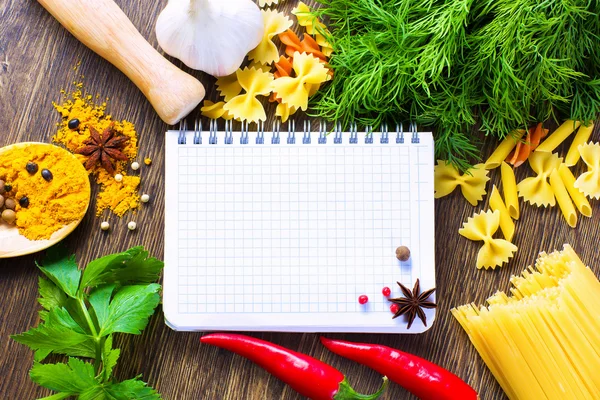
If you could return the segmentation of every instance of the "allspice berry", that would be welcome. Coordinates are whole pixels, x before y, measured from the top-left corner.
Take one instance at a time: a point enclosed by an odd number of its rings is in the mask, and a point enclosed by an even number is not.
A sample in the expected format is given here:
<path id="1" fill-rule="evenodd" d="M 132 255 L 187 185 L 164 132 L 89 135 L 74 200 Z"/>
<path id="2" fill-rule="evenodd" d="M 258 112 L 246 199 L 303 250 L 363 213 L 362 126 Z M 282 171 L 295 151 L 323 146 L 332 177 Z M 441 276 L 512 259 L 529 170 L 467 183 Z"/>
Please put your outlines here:
<path id="1" fill-rule="evenodd" d="M 1 214 L 2 220 L 9 224 L 13 224 L 15 222 L 16 218 L 16 214 L 13 210 L 9 209 L 5 209 Z"/>
<path id="2" fill-rule="evenodd" d="M 5 182 L 2 180 L 0 180 L 0 194 L 4 194 L 5 192 Z"/>
<path id="3" fill-rule="evenodd" d="M 7 198 L 5 201 L 4 206 L 5 208 L 10 210 L 14 210 L 16 206 L 16 201 L 13 199 Z"/>
<path id="4" fill-rule="evenodd" d="M 410 256 L 410 251 L 408 247 L 404 246 L 401 246 L 396 249 L 396 255 L 397 259 L 404 262 L 409 260 Z"/>
<path id="5" fill-rule="evenodd" d="M 1 209 L 4 205 L 5 199 L 1 194 L 0 196 L 0 207 Z"/>

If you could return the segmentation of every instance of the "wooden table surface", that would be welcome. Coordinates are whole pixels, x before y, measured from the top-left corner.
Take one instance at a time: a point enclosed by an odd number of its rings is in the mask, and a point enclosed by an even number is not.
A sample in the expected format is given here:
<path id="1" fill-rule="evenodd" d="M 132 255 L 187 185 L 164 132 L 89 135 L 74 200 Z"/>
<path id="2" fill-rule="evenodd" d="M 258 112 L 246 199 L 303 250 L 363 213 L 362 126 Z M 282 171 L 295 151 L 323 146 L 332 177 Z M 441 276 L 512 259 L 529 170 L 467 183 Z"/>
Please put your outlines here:
<path id="1" fill-rule="evenodd" d="M 35 1 L 4 0 L 0 5 L 0 146 L 23 141 L 49 142 L 59 118 L 51 103 L 60 100 L 60 89 L 71 89 L 71 83 L 83 73 L 87 92 L 110 98 L 109 111 L 115 118 L 133 121 L 139 132 L 140 156 L 150 156 L 154 161 L 150 168 L 142 167 L 142 191 L 152 195 L 154 201 L 134 215 L 121 219 L 109 217 L 114 230 L 108 235 L 99 230 L 100 220 L 90 212 L 76 231 L 64 242 L 83 265 L 92 259 L 137 245 L 144 245 L 157 257 L 163 256 L 164 176 L 164 133 L 167 128 L 136 88 L 116 69 L 83 46 L 65 30 Z M 570 229 L 557 208 L 547 209 L 524 206 L 514 240 L 519 250 L 508 266 L 492 271 L 478 271 L 474 265 L 480 244 L 461 238 L 457 232 L 463 221 L 486 206 L 485 202 L 473 208 L 456 192 L 436 202 L 436 273 L 439 307 L 436 321 L 430 330 L 420 335 L 330 335 L 337 338 L 386 344 L 431 360 L 454 372 L 474 387 L 484 399 L 504 399 L 504 394 L 449 311 L 451 307 L 474 301 L 480 303 L 497 289 L 507 290 L 509 276 L 519 272 L 534 259 L 539 251 L 550 251 L 568 242 L 597 273 L 600 266 L 598 250 L 600 214 L 597 201 L 593 202 L 594 218 L 581 220 L 577 229 Z M 297 399 L 302 398 L 288 387 L 248 361 L 231 353 L 199 344 L 200 333 L 176 333 L 164 325 L 162 312 L 157 312 L 141 336 L 121 335 L 116 339 L 122 353 L 116 372 L 119 379 L 128 379 L 139 373 L 167 399 Z M 38 323 L 37 284 L 39 273 L 34 264 L 39 255 L 0 261 L 0 398 L 27 399 L 46 396 L 49 392 L 33 384 L 27 375 L 33 360 L 33 352 L 10 339 L 8 335 L 22 332 Z M 317 334 L 255 333 L 256 336 L 313 356 L 333 365 L 345 373 L 359 391 L 373 392 L 381 382 L 375 372 L 329 353 L 320 345 Z M 119 4 L 135 25 L 154 47 L 158 48 L 154 32 L 155 19 L 167 1 L 118 0 Z M 414 398 L 397 385 L 391 384 L 385 399 L 409 399 Z M 206 85 L 208 99 L 215 99 L 214 79 L 194 71 Z M 139 229 L 131 234 L 126 227 L 128 219 L 136 219 Z M 516 179 L 521 179 L 530 172 L 528 167 L 520 167 Z M 279 9 L 289 11 L 296 2 L 288 0 Z M 492 171 L 493 181 L 498 185 L 499 171 Z M 80 60 L 82 64 L 76 74 L 72 69 Z"/>

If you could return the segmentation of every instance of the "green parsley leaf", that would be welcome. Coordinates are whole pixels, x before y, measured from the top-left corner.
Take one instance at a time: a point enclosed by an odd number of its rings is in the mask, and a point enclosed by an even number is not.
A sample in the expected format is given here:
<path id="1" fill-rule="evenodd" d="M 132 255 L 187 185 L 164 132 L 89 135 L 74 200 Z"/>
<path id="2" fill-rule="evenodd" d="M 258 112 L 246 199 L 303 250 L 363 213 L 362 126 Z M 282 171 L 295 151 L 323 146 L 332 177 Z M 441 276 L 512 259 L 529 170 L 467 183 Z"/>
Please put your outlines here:
<path id="1" fill-rule="evenodd" d="M 111 283 L 115 283 L 120 285 L 146 283 L 156 282 L 165 263 L 152 257 L 148 257 L 148 253 L 143 247 L 139 246 L 130 249 L 122 253 L 113 254 L 90 262 L 85 269 L 80 288 L 89 287 L 95 287 L 104 284 Z"/>
<path id="2" fill-rule="evenodd" d="M 62 400 L 72 396 L 70 393 L 56 393 L 56 394 L 42 398 L 38 399 L 39 400 Z"/>
<path id="3" fill-rule="evenodd" d="M 32 380 L 38 384 L 54 391 L 73 394 L 78 394 L 92 387 L 96 387 L 99 385 L 94 376 L 93 366 L 76 358 L 69 358 L 68 363 L 46 364 L 35 363 L 30 371 L 30 376 Z"/>
<path id="4" fill-rule="evenodd" d="M 112 294 L 115 288 L 114 284 L 99 287 L 92 292 L 89 297 L 89 303 L 90 303 L 98 321 L 99 326 L 101 327 L 105 325 L 108 317 L 109 305 Z"/>
<path id="5" fill-rule="evenodd" d="M 108 313 L 105 318 L 105 322 L 100 325 L 101 332 L 101 336 L 117 332 L 136 334 L 140 334 L 147 324 L 150 317 L 153 313 L 160 300 L 158 292 L 160 289 L 160 284 L 151 284 L 147 285 L 140 285 L 126 286 L 120 289 L 114 296 L 108 307 Z"/>
<path id="6" fill-rule="evenodd" d="M 67 298 L 64 292 L 51 281 L 42 277 L 39 277 L 39 292 L 40 296 L 38 299 L 38 301 L 42 307 L 46 310 L 50 310 L 56 307 L 65 307 Z"/>
<path id="7" fill-rule="evenodd" d="M 102 354 L 103 370 L 102 377 L 103 375 L 103 381 L 109 381 L 113 370 L 117 363 L 120 353 L 120 349 L 113 349 L 112 346 L 113 341 L 112 339 L 112 335 L 109 335 L 106 339 Z"/>
<path id="8" fill-rule="evenodd" d="M 43 262 L 43 265 L 37 265 L 44 274 L 70 297 L 76 297 L 80 279 L 81 277 L 81 271 L 79 270 L 75 260 L 75 255 L 69 256 L 64 248 L 60 246 L 54 246 L 47 251 L 47 255 Z"/>
<path id="9" fill-rule="evenodd" d="M 147 384 L 137 378 L 128 380 L 108 386 L 105 389 L 110 399 L 121 400 L 160 400 L 161 396 L 151 387 L 147 386 Z"/>
<path id="10" fill-rule="evenodd" d="M 45 323 L 35 328 L 21 334 L 11 336 L 16 342 L 26 345 L 36 352 L 35 357 L 36 361 L 40 361 L 47 357 L 51 352 L 70 355 L 76 355 L 84 357 L 94 357 L 95 352 L 92 338 L 87 335 L 74 331 L 71 327 L 63 325 Z"/>

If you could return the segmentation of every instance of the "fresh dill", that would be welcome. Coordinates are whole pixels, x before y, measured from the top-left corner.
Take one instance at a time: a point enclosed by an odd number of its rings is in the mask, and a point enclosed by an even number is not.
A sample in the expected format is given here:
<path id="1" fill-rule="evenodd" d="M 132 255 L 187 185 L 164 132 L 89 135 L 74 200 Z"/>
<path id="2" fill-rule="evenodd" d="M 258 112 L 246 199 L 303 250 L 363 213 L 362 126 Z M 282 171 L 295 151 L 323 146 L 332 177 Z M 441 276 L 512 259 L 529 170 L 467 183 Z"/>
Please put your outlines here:
<path id="1" fill-rule="evenodd" d="M 313 107 L 315 115 L 347 125 L 352 121 L 377 127 L 384 123 L 394 124 L 409 120 L 425 126 L 433 127 L 436 133 L 436 157 L 449 160 L 463 170 L 479 158 L 480 152 L 471 134 L 476 126 L 486 134 L 502 138 L 518 129 L 551 118 L 558 119 L 595 120 L 600 107 L 600 2 L 583 0 L 316 0 L 322 6 L 314 12 L 315 16 L 327 20 L 330 32 L 328 38 L 336 49 L 330 61 L 336 78 L 315 96 Z"/>

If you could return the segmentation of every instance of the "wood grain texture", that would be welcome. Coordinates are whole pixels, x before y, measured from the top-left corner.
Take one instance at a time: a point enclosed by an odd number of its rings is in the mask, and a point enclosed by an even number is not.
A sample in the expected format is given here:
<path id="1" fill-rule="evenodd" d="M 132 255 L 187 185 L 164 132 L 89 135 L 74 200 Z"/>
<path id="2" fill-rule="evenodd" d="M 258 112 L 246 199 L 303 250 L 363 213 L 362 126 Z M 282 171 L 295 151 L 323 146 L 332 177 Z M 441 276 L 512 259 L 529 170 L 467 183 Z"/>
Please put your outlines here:
<path id="1" fill-rule="evenodd" d="M 65 242 L 82 265 L 97 257 L 141 244 L 159 257 L 163 255 L 164 179 L 164 132 L 168 127 L 160 120 L 144 97 L 124 75 L 78 42 L 35 1 L 2 0 L 0 7 L 0 146 L 23 141 L 49 141 L 58 118 L 50 102 L 60 100 L 59 91 L 78 77 L 72 67 L 81 60 L 79 72 L 85 76 L 86 90 L 110 98 L 109 111 L 115 118 L 129 120 L 136 124 L 140 138 L 140 158 L 148 156 L 154 160 L 152 167 L 141 167 L 142 190 L 153 195 L 153 201 L 138 212 L 121 220 L 109 216 L 113 230 L 109 234 L 99 231 L 100 220 L 89 212 L 80 226 Z M 481 302 L 497 289 L 507 290 L 509 275 L 517 273 L 534 260 L 539 251 L 549 251 L 569 242 L 597 274 L 600 267 L 598 249 L 600 214 L 597 200 L 592 202 L 594 216 L 590 219 L 582 218 L 577 229 L 569 229 L 558 208 L 540 209 L 522 204 L 522 218 L 517 223 L 514 241 L 520 249 L 507 267 L 493 271 L 478 271 L 474 266 L 479 245 L 458 236 L 457 230 L 472 213 L 488 206 L 484 202 L 474 209 L 456 192 L 436 202 L 436 261 L 439 310 L 433 327 L 422 335 L 330 335 L 337 338 L 386 344 L 424 357 L 453 371 L 479 391 L 482 399 L 505 399 L 504 394 L 449 311 L 451 307 L 472 301 Z M 122 335 L 117 337 L 117 346 L 122 348 L 121 361 L 115 371 L 119 379 L 127 379 L 139 373 L 168 399 L 252 400 L 265 399 L 301 399 L 298 395 L 282 383 L 248 361 L 228 352 L 199 344 L 200 333 L 177 333 L 164 326 L 162 314 L 158 313 L 141 336 Z M 0 261 L 0 398 L 29 399 L 50 394 L 29 381 L 28 372 L 33 360 L 33 352 L 9 339 L 10 334 L 22 332 L 38 323 L 36 298 L 38 272 L 33 264 L 40 255 Z M 316 334 L 257 333 L 256 336 L 311 355 L 331 364 L 343 371 L 359 391 L 375 391 L 380 382 L 378 375 L 370 370 L 329 353 L 320 344 Z M 155 19 L 167 1 L 117 0 L 119 4 L 151 45 L 158 49 L 154 32 Z M 184 68 L 206 85 L 208 99 L 216 99 L 214 79 Z M 410 399 L 415 398 L 396 385 L 391 385 L 385 399 Z M 531 173 L 526 165 L 517 170 L 518 181 Z M 138 222 L 138 230 L 130 233 L 125 226 L 130 219 Z M 280 7 L 289 11 L 296 1 L 288 0 Z M 499 169 L 492 172 L 494 184 L 499 185 Z M 492 143 L 487 142 L 483 154 L 489 154 Z M 229 287 L 234 295 L 236 287 Z"/>

